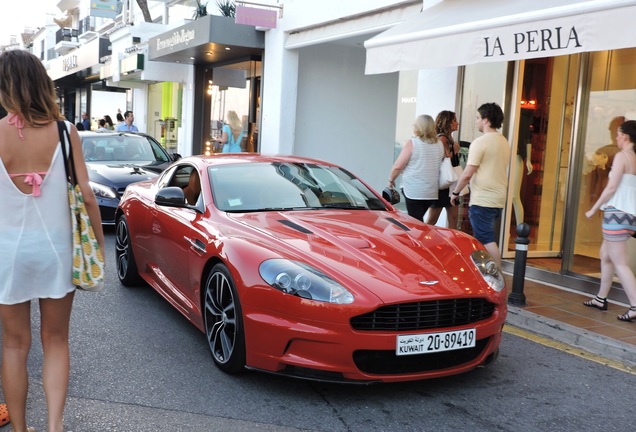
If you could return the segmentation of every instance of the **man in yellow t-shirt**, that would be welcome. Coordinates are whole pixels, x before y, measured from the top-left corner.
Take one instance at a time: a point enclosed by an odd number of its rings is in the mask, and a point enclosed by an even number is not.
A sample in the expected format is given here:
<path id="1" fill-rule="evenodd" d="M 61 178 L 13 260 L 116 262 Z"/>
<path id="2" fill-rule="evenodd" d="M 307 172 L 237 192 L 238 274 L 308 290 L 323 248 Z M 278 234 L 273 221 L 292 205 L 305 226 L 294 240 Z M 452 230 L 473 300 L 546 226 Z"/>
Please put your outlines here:
<path id="1" fill-rule="evenodd" d="M 475 238 L 481 242 L 501 268 L 501 256 L 496 240 L 495 228 L 497 219 L 501 217 L 502 210 L 505 205 L 507 189 L 510 154 L 510 146 L 506 138 L 497 131 L 501 126 L 504 118 L 502 110 L 496 103 L 487 103 L 480 106 L 477 111 L 476 122 L 477 129 L 484 134 L 471 143 L 466 166 L 452 193 L 451 204 L 457 205 L 460 191 L 470 182 L 470 207 L 469 216 Z"/>

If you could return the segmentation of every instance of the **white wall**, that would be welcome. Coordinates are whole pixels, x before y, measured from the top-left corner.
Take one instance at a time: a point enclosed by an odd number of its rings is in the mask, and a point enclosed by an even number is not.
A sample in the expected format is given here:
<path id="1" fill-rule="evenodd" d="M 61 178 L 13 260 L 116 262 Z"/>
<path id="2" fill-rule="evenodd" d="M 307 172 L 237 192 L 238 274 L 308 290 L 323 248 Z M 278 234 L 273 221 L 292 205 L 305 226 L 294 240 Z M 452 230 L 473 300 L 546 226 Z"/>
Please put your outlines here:
<path id="1" fill-rule="evenodd" d="M 456 94 L 458 74 L 458 67 L 451 67 L 449 68 L 441 68 L 422 70 L 418 72 L 417 106 L 416 110 L 418 115 L 427 114 L 435 118 L 440 111 L 445 110 L 456 111 Z M 459 113 L 457 115 L 459 119 Z"/>
<path id="2" fill-rule="evenodd" d="M 298 76 L 298 50 L 288 50 L 284 48 L 285 33 L 281 31 L 267 31 L 265 35 L 265 53 L 263 62 L 262 103 L 261 107 L 262 115 L 260 130 L 260 153 L 270 154 L 275 153 L 289 154 L 293 153 L 296 112 L 296 107 Z"/>
<path id="3" fill-rule="evenodd" d="M 126 93 L 122 92 L 98 91 L 93 90 L 91 96 L 91 106 L 89 111 L 93 119 L 98 120 L 105 115 L 109 115 L 112 119 L 115 124 L 116 120 L 117 109 L 121 109 L 122 113 L 125 111 L 126 103 Z M 98 124 L 94 124 L 93 127 L 97 128 Z"/>
<path id="4" fill-rule="evenodd" d="M 398 84 L 398 74 L 364 75 L 365 48 L 330 44 L 303 48 L 299 50 L 298 90 L 294 150 L 294 154 L 327 160 L 342 166 L 360 177 L 374 188 L 380 190 L 385 187 L 393 159 L 396 117 L 396 99 Z"/>
<path id="5" fill-rule="evenodd" d="M 319 24 L 338 20 L 352 16 L 364 14 L 375 10 L 379 10 L 405 4 L 414 3 L 414 0 L 366 0 L 362 1 L 342 0 L 286 0 L 284 3 L 284 13 L 279 25 L 285 31 L 314 26 Z"/>

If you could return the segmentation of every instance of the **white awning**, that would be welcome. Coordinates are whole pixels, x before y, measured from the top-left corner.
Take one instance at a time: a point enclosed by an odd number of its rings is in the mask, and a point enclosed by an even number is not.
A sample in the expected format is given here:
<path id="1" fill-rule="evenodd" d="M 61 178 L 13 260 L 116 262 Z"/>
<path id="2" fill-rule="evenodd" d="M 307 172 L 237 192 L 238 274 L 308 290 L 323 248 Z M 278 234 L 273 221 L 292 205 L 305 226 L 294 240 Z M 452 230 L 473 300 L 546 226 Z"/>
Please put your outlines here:
<path id="1" fill-rule="evenodd" d="M 636 32 L 633 25 L 636 20 L 636 0 L 593 0 L 589 1 L 559 0 L 444 0 L 365 42 L 366 52 L 366 73 L 371 74 L 475 64 L 485 62 L 513 61 L 522 59 L 557 56 L 577 53 L 636 47 Z"/>

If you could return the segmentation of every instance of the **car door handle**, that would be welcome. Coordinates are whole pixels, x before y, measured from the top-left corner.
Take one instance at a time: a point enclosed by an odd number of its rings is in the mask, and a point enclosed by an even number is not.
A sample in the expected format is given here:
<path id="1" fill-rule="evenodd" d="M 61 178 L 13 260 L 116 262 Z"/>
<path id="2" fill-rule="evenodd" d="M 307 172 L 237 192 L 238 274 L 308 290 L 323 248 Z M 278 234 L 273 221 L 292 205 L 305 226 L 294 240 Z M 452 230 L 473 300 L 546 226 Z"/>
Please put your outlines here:
<path id="1" fill-rule="evenodd" d="M 198 239 L 193 240 L 188 237 L 184 236 L 184 238 L 191 246 L 194 250 L 202 254 L 206 254 L 206 250 L 205 243 Z"/>

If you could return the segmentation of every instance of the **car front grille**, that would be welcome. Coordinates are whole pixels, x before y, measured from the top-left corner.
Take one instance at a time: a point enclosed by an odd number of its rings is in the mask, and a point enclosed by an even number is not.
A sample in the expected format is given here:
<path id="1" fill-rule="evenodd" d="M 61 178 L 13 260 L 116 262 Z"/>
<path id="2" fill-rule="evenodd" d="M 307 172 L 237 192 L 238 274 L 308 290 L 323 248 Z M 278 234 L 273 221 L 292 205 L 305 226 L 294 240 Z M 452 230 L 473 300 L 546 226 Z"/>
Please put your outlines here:
<path id="1" fill-rule="evenodd" d="M 406 331 L 455 327 L 469 324 L 490 318 L 495 310 L 495 305 L 482 298 L 464 298 L 460 299 L 454 299 L 418 302 L 383 306 L 369 313 L 351 318 L 351 325 L 355 330 L 366 331 Z"/>
<path id="2" fill-rule="evenodd" d="M 458 366 L 472 361 L 479 357 L 488 344 L 490 338 L 485 338 L 476 342 L 476 346 L 471 348 L 431 353 L 413 355 L 397 356 L 394 350 L 361 350 L 353 352 L 353 359 L 356 365 L 362 372 L 381 375 L 418 373 L 432 371 L 442 370 Z"/>

